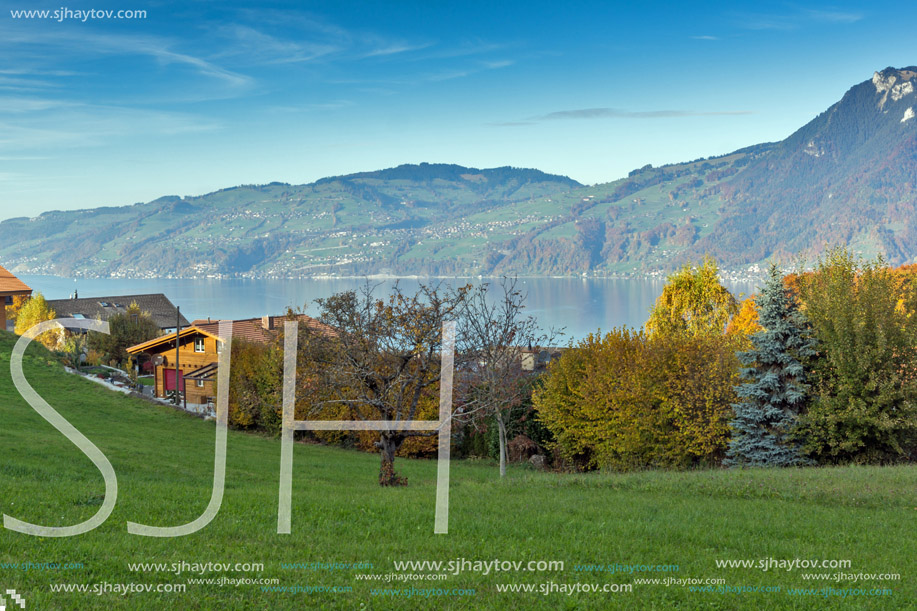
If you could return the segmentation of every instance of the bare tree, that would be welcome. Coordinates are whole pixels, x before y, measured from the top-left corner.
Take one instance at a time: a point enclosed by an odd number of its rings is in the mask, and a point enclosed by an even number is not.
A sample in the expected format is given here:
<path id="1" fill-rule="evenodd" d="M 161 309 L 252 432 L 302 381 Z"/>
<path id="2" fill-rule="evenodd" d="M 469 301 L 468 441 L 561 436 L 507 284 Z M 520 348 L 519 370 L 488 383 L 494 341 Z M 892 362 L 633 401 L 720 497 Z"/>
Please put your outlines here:
<path id="1" fill-rule="evenodd" d="M 306 328 L 303 332 L 307 335 L 300 344 L 306 353 L 304 359 L 318 366 L 310 369 L 314 387 L 316 375 L 321 378 L 322 392 L 327 398 L 312 405 L 317 408 L 330 403 L 345 405 L 354 419 L 398 422 L 416 419 L 422 399 L 436 392 L 440 378 L 440 370 L 443 323 L 460 317 L 471 286 L 456 289 L 422 285 L 415 295 L 406 295 L 397 284 L 387 299 L 374 296 L 375 287 L 367 284 L 359 291 L 348 291 L 317 300 L 320 322 L 334 329 L 334 335 L 320 338 Z M 406 479 L 397 475 L 394 468 L 395 454 L 407 438 L 432 434 L 424 431 L 384 430 L 376 444 L 381 454 L 380 485 L 406 485 Z"/>
<path id="2" fill-rule="evenodd" d="M 381 298 L 374 295 L 378 286 L 367 284 L 358 291 L 346 291 L 318 301 L 318 321 L 335 331 L 331 334 L 301 325 L 298 343 L 300 351 L 298 406 L 315 415 L 332 406 L 343 407 L 347 413 L 335 415 L 362 421 L 404 422 L 417 419 L 423 400 L 435 401 L 439 391 L 443 322 L 454 321 L 457 327 L 455 360 L 455 416 L 464 420 L 495 418 L 500 435 L 500 475 L 506 475 L 508 412 L 530 396 L 538 347 L 548 345 L 561 333 L 541 333 L 533 316 L 523 316 L 525 295 L 517 289 L 516 279 L 504 279 L 498 291 L 491 291 L 488 284 L 455 288 L 421 284 L 416 294 L 406 295 L 397 283 L 389 296 Z M 429 431 L 383 430 L 376 444 L 381 453 L 380 485 L 406 485 L 406 480 L 394 472 L 395 455 L 407 439 L 437 434 Z M 532 367 L 525 367 L 525 358 L 531 358 Z"/>
<path id="3" fill-rule="evenodd" d="M 462 400 L 460 416 L 465 419 L 494 419 L 497 425 L 499 438 L 499 461 L 500 477 L 505 476 L 507 459 L 507 425 L 510 411 L 530 396 L 539 364 L 538 357 L 539 348 L 552 345 L 563 333 L 555 328 L 542 333 L 535 318 L 524 314 L 526 294 L 518 290 L 518 279 L 504 277 L 497 290 L 492 292 L 487 282 L 471 291 L 462 304 L 460 335 L 465 350 L 474 357 L 459 375 Z"/>

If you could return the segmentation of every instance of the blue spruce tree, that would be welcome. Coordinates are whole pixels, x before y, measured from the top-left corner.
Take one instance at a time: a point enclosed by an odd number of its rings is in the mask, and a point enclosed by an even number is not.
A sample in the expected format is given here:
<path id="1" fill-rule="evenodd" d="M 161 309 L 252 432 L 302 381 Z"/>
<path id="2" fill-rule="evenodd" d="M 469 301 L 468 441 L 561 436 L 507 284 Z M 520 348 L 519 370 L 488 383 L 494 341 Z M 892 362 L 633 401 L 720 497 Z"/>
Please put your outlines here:
<path id="1" fill-rule="evenodd" d="M 801 361 L 815 354 L 815 342 L 811 335 L 808 322 L 799 310 L 796 302 L 784 286 L 782 276 L 776 266 L 772 266 L 769 277 L 756 301 L 762 330 L 750 336 L 753 350 L 737 354 L 744 367 L 742 373 L 747 382 L 735 388 L 741 402 L 734 405 L 734 418 L 730 423 L 733 433 L 724 463 L 728 466 L 792 466 L 811 462 L 802 456 L 798 445 L 790 437 L 806 398 L 807 386 Z"/>

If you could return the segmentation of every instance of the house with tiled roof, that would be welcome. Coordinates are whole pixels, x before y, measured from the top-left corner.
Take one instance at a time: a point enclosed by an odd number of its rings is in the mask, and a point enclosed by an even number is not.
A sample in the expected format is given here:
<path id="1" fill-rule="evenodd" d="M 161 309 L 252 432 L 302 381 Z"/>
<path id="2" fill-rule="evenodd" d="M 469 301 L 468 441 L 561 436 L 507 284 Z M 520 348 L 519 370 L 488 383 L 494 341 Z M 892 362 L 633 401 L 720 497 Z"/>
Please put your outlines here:
<path id="1" fill-rule="evenodd" d="M 32 293 L 32 289 L 6 269 L 0 265 L 0 330 L 7 330 L 6 306 L 12 306 L 14 297 L 29 297 Z"/>
<path id="2" fill-rule="evenodd" d="M 233 321 L 233 338 L 242 339 L 259 343 L 267 343 L 273 339 L 282 327 L 287 318 L 286 316 L 264 316 L 259 318 L 252 318 Z M 305 315 L 298 315 L 297 319 L 301 325 L 306 325 L 315 331 L 328 332 L 329 328 L 315 319 Z M 216 335 L 219 323 L 210 319 L 199 319 L 192 322 L 193 326 Z"/>
<path id="3" fill-rule="evenodd" d="M 180 315 L 175 305 L 163 294 L 147 294 L 89 297 L 80 297 L 75 292 L 70 299 L 48 300 L 48 304 L 55 312 L 58 318 L 96 319 L 105 322 L 115 315 L 125 313 L 132 302 L 137 304 L 143 312 L 147 312 L 163 333 L 174 333 L 176 329 L 176 324 L 185 327 L 191 325 L 185 317 Z"/>
<path id="4" fill-rule="evenodd" d="M 156 398 L 165 398 L 171 395 L 177 387 L 184 401 L 188 404 L 196 406 L 212 405 L 215 400 L 219 355 L 222 350 L 222 342 L 218 334 L 219 320 L 201 319 L 193 322 L 177 334 L 173 332 L 126 349 L 138 364 L 151 363 L 154 373 Z M 232 321 L 233 339 L 267 344 L 277 338 L 287 316 L 265 316 Z M 329 328 L 309 316 L 299 315 L 296 320 L 323 334 L 330 332 Z M 176 338 L 178 345 L 176 352 Z"/>

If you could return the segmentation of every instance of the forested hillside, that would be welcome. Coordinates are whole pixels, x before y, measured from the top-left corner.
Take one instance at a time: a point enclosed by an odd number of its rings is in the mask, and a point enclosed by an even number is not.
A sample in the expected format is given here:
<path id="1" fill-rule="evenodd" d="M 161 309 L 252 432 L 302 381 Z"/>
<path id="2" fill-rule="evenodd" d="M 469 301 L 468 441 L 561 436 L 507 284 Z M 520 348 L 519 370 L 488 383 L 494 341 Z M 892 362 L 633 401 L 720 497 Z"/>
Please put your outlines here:
<path id="1" fill-rule="evenodd" d="M 467 274 L 586 275 L 642 274 L 666 271 L 710 253 L 729 271 L 744 271 L 770 260 L 787 262 L 799 255 L 812 256 L 829 245 L 845 245 L 867 257 L 882 253 L 892 264 L 911 263 L 917 255 L 917 233 L 910 221 L 917 202 L 917 91 L 917 67 L 884 70 L 850 89 L 841 100 L 783 141 L 751 146 L 728 155 L 656 168 L 647 165 L 614 182 L 590 186 L 536 170 L 506 167 L 482 170 L 447 164 L 405 165 L 386 170 L 325 178 L 308 185 L 271 184 L 235 187 L 196 197 L 171 196 L 131 206 L 48 213 L 32 218 L 14 218 L 0 223 L 0 259 L 14 272 L 117 277 L 206 276 L 294 277 L 374 274 L 463 275 Z"/>

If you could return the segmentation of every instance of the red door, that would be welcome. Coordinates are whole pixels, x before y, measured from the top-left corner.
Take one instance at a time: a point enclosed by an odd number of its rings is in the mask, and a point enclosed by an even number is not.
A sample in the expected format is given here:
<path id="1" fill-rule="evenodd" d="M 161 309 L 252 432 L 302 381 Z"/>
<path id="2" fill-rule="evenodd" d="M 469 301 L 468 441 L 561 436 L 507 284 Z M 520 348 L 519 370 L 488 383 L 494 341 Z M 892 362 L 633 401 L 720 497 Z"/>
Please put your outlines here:
<path id="1" fill-rule="evenodd" d="M 175 370 L 171 369 L 164 369 L 164 391 L 171 391 L 175 389 Z M 180 391 L 184 392 L 185 388 L 185 381 L 183 377 L 183 370 L 179 370 L 180 384 Z"/>

